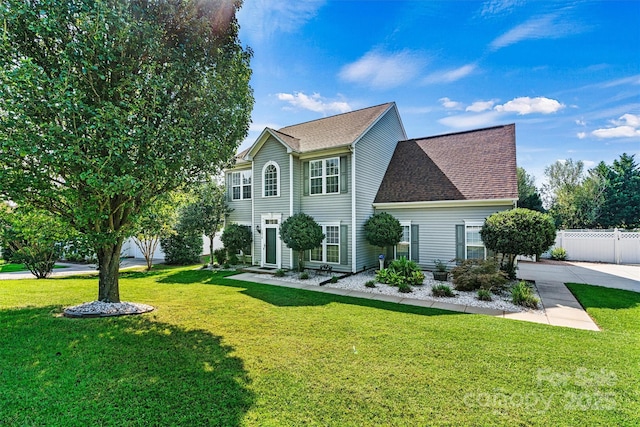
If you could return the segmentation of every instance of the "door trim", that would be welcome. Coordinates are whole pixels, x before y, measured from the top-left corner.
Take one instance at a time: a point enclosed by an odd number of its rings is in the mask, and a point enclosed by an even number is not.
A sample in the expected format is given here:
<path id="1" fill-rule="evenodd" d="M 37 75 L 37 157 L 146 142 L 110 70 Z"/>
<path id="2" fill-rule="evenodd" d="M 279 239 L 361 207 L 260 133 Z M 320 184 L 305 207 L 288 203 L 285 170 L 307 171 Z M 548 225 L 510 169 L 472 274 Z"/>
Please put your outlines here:
<path id="1" fill-rule="evenodd" d="M 261 260 L 260 265 L 263 267 L 274 267 L 281 268 L 282 264 L 282 246 L 279 233 L 282 216 L 280 213 L 268 213 L 261 215 Z M 274 228 L 276 232 L 276 264 L 271 264 L 266 262 L 266 228 Z"/>

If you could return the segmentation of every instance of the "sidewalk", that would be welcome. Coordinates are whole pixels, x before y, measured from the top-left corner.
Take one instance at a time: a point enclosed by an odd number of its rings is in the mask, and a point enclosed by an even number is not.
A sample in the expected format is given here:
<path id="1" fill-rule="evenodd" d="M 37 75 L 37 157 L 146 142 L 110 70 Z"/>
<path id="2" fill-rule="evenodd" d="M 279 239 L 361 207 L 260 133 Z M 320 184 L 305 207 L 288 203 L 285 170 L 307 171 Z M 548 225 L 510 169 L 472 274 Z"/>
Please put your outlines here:
<path id="1" fill-rule="evenodd" d="M 360 291 L 333 288 L 326 286 L 320 286 L 294 282 L 289 282 L 275 279 L 268 275 L 260 275 L 252 273 L 241 273 L 227 278 L 277 286 L 293 288 L 352 297 L 369 299 L 408 305 L 440 309 L 465 313 L 480 314 L 511 319 L 586 330 L 599 331 L 597 326 L 563 284 L 539 287 L 538 289 L 546 314 L 542 315 L 525 312 L 508 312 L 500 310 L 479 307 L 453 304 L 434 301 L 413 299 L 402 296 L 383 295 Z"/>

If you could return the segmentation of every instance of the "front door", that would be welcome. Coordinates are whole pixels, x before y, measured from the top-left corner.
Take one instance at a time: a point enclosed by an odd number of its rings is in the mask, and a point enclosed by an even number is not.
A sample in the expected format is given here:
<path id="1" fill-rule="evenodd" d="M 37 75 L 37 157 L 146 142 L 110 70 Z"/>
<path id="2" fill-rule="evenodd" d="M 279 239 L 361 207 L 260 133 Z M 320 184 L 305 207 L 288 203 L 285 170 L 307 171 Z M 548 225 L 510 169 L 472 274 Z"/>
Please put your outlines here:
<path id="1" fill-rule="evenodd" d="M 269 227 L 265 229 L 265 236 L 266 240 L 265 245 L 265 264 L 277 265 L 277 227 Z"/>

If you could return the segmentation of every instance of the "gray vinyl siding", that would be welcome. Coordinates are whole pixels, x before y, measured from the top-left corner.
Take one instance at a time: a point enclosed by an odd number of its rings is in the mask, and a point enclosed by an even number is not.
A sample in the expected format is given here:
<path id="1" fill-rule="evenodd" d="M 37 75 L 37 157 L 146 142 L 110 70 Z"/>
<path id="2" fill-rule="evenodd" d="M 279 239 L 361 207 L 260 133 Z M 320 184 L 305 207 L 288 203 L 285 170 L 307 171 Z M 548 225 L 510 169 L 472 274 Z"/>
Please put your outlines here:
<path id="1" fill-rule="evenodd" d="M 363 224 L 374 212 L 372 205 L 394 151 L 398 141 L 406 138 L 397 114 L 397 110 L 393 107 L 379 120 L 355 146 L 356 182 L 356 233 L 357 255 L 356 270 L 373 267 L 378 265 L 379 248 L 369 245 L 364 238 Z"/>
<path id="2" fill-rule="evenodd" d="M 493 213 L 510 209 L 512 205 L 506 206 L 464 207 L 420 208 L 380 209 L 375 212 L 388 212 L 400 221 L 411 221 L 412 225 L 419 225 L 419 265 L 426 269 L 432 270 L 434 260 L 439 259 L 451 266 L 456 263 L 450 261 L 456 257 L 456 232 L 455 227 L 469 221 L 483 221 Z"/>
<path id="3" fill-rule="evenodd" d="M 242 171 L 251 170 L 251 168 L 239 168 L 228 171 L 225 175 L 225 180 L 227 195 L 227 200 L 229 207 L 233 210 L 227 218 L 226 218 L 225 224 L 234 223 L 250 223 L 252 216 L 252 203 L 251 199 L 237 200 L 232 200 L 231 191 L 231 173 Z M 255 186 L 252 179 L 252 193 L 254 190 L 253 186 Z"/>
<path id="4" fill-rule="evenodd" d="M 338 155 L 320 156 L 301 161 L 296 159 L 296 164 L 294 188 L 296 192 L 294 199 L 294 212 L 303 212 L 311 216 L 319 223 L 338 223 L 342 226 L 346 225 L 348 227 L 347 240 L 347 260 L 346 265 L 341 258 L 341 264 L 331 264 L 334 271 L 351 271 L 351 191 L 352 187 L 351 176 L 351 154 L 342 154 Z M 347 171 L 346 178 L 348 191 L 346 193 L 315 195 L 304 195 L 304 186 L 310 184 L 304 180 L 303 171 L 304 163 L 310 160 L 316 160 L 337 157 L 346 156 L 346 161 Z M 318 268 L 322 263 L 305 261 L 305 265 L 311 268 Z M 299 206 L 295 202 L 297 198 L 299 201 Z M 343 243 L 341 240 L 341 247 Z"/>
<path id="5" fill-rule="evenodd" d="M 289 155 L 283 145 L 272 137 L 270 137 L 256 154 L 253 160 L 253 188 L 254 208 L 255 212 L 254 219 L 254 230 L 261 225 L 261 215 L 269 213 L 282 214 L 282 221 L 286 220 L 289 216 L 290 208 L 289 204 L 290 194 Z M 279 167 L 279 197 L 263 197 L 263 167 L 270 161 L 276 162 Z M 256 264 L 261 265 L 262 247 L 262 234 L 253 233 L 255 237 L 253 247 Z M 281 257 L 282 267 L 287 268 L 291 261 L 289 248 L 282 244 Z"/>

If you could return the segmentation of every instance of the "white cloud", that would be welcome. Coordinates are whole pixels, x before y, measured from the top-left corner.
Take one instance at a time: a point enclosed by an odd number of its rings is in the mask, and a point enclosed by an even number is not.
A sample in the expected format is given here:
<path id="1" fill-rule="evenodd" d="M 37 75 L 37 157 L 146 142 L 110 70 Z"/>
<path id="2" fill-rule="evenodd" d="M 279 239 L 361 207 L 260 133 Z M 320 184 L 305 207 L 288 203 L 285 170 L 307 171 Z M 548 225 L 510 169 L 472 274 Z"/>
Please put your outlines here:
<path id="1" fill-rule="evenodd" d="M 565 105 L 553 99 L 542 97 L 531 98 L 529 97 L 518 97 L 502 105 L 498 105 L 494 107 L 494 110 L 500 112 L 515 112 L 521 115 L 525 115 L 535 113 L 547 114 L 554 113 L 565 107 Z"/>
<path id="2" fill-rule="evenodd" d="M 596 164 L 596 162 L 595 161 L 587 160 L 583 160 L 583 165 L 584 163 L 585 168 L 589 169 L 594 167 Z"/>
<path id="3" fill-rule="evenodd" d="M 495 100 L 491 100 L 487 101 L 477 101 L 473 103 L 465 109 L 465 111 L 478 112 L 486 111 L 492 109 L 495 103 Z"/>
<path id="4" fill-rule="evenodd" d="M 622 116 L 617 120 L 612 120 L 611 122 L 616 125 L 621 126 L 630 126 L 635 128 L 639 128 L 640 126 L 640 115 L 635 115 L 627 113 Z"/>
<path id="5" fill-rule="evenodd" d="M 455 101 L 453 101 L 447 97 L 443 97 L 445 98 L 440 98 L 439 100 L 444 108 L 449 109 L 460 110 L 463 108 L 463 104 L 459 102 Z"/>
<path id="6" fill-rule="evenodd" d="M 338 76 L 345 81 L 364 84 L 377 89 L 387 89 L 399 86 L 413 79 L 419 73 L 424 61 L 420 59 L 416 53 L 406 50 L 394 53 L 385 53 L 372 50 L 356 61 L 343 67 Z"/>
<path id="7" fill-rule="evenodd" d="M 315 17 L 318 11 L 326 2 L 325 0 L 298 0 L 294 1 L 286 0 L 245 0 L 243 6 L 238 13 L 238 20 L 240 24 L 242 35 L 250 38 L 252 42 L 258 42 L 269 37 L 277 32 L 281 32 L 290 33 L 305 25 L 308 21 Z"/>
<path id="8" fill-rule="evenodd" d="M 605 139 L 608 138 L 625 138 L 636 137 L 640 136 L 640 130 L 636 129 L 631 126 L 617 126 L 619 127 L 597 129 L 592 132 L 592 135 L 596 136 L 596 137 Z"/>
<path id="9" fill-rule="evenodd" d="M 522 0 L 490 0 L 485 2 L 484 3 L 481 12 L 482 16 L 499 14 L 504 12 L 508 12 L 512 10 L 516 6 L 525 2 Z"/>
<path id="10" fill-rule="evenodd" d="M 576 121 L 575 119 L 575 123 L 580 126 L 586 126 L 587 123 L 585 121 L 581 119 L 577 119 Z"/>
<path id="11" fill-rule="evenodd" d="M 640 115 L 636 115 L 627 113 L 624 114 L 616 120 L 609 120 L 615 127 L 601 128 L 593 131 L 590 133 L 600 139 L 615 138 L 631 138 L 640 136 Z"/>
<path id="12" fill-rule="evenodd" d="M 579 138 L 577 139 L 583 139 L 585 138 L 587 134 L 584 132 L 579 132 L 575 135 Z"/>
<path id="13" fill-rule="evenodd" d="M 500 36 L 491 42 L 490 47 L 493 50 L 497 50 L 524 40 L 535 39 L 554 39 L 561 38 L 567 35 L 577 33 L 583 30 L 577 24 L 563 21 L 559 21 L 559 14 L 548 14 L 540 17 L 533 18 L 513 28 Z"/>
<path id="14" fill-rule="evenodd" d="M 472 73 L 476 68 L 476 64 L 467 64 L 458 68 L 450 70 L 435 72 L 427 76 L 422 82 L 426 84 L 445 83 L 454 82 L 463 78 Z"/>
<path id="15" fill-rule="evenodd" d="M 490 111 L 479 114 L 464 114 L 446 117 L 437 121 L 446 126 L 461 129 L 459 128 L 467 129 L 487 127 L 496 123 L 500 116 L 500 114 L 494 111 Z"/>
<path id="16" fill-rule="evenodd" d="M 278 93 L 277 96 L 279 100 L 284 101 L 295 107 L 325 114 L 330 113 L 344 113 L 352 110 L 351 106 L 346 101 L 329 101 L 316 92 L 310 96 L 309 96 L 301 92 L 297 92 L 292 94 L 286 93 Z"/>

